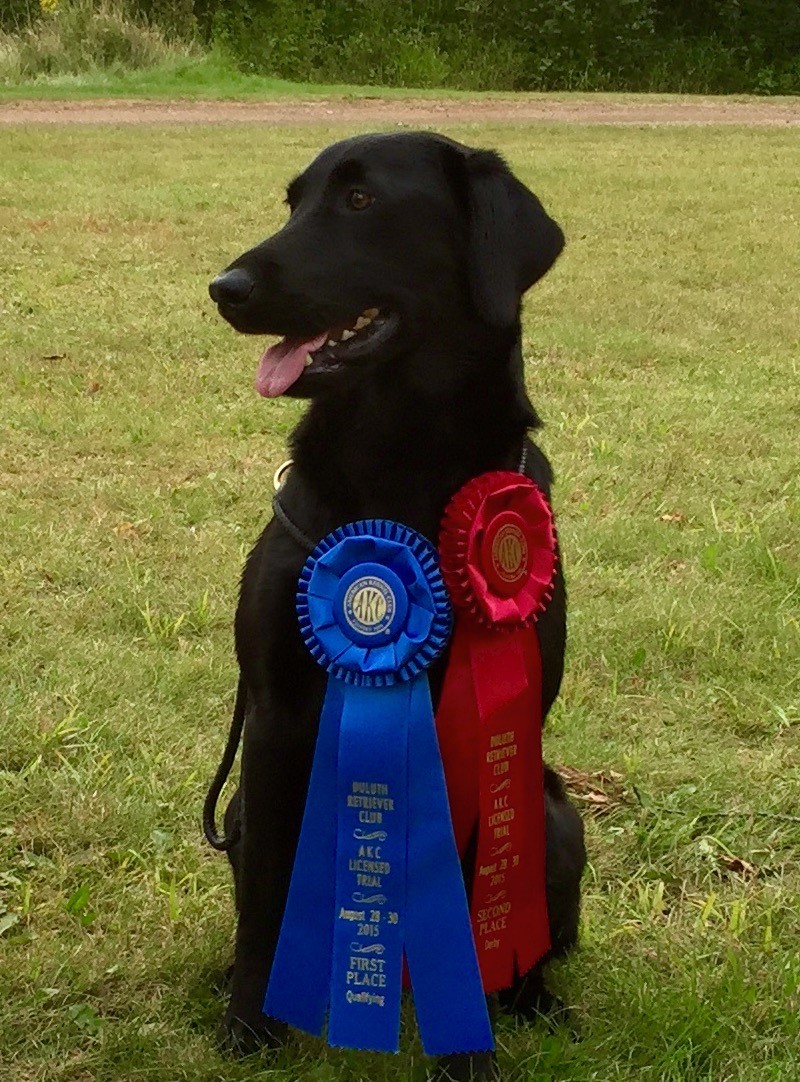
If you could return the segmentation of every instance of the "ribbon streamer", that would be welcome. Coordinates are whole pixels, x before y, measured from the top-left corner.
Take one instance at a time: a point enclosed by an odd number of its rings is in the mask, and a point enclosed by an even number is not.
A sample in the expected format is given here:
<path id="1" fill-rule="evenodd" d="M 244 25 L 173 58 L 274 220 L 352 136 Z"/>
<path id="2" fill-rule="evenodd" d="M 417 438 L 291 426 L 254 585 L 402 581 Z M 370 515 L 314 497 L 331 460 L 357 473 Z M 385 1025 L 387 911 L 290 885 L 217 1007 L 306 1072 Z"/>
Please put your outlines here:
<path id="1" fill-rule="evenodd" d="M 551 596 L 556 566 L 556 540 L 550 508 L 538 485 L 517 473 L 495 472 L 482 475 L 461 488 L 446 509 L 440 540 L 442 572 L 457 615 L 450 657 L 436 720 L 458 850 L 462 857 L 477 827 L 477 850 L 472 895 L 471 916 L 484 990 L 489 993 L 511 986 L 516 976 L 526 973 L 551 947 L 545 889 L 545 821 L 541 740 L 542 718 L 541 658 L 535 622 Z"/>
<path id="2" fill-rule="evenodd" d="M 319 543 L 302 571 L 297 602 L 301 633 L 311 654 L 329 673 L 303 821 L 283 921 L 264 1004 L 264 1013 L 320 1036 L 328 1013 L 328 1042 L 333 1045 L 383 1051 L 398 1051 L 403 960 L 407 960 L 423 1048 L 430 1055 L 491 1050 L 493 1043 L 449 809 L 426 672 L 447 641 L 452 617 L 435 550 L 420 534 L 387 520 L 366 520 L 339 529 Z"/>

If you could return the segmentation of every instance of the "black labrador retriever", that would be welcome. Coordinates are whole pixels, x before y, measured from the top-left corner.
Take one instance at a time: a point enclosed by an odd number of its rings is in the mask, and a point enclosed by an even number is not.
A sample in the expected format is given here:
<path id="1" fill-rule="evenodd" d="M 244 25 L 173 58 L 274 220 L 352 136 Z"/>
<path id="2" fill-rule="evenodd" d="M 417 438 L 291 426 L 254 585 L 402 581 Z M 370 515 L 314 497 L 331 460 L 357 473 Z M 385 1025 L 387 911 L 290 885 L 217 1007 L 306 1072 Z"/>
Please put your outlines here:
<path id="1" fill-rule="evenodd" d="M 485 471 L 522 468 L 549 495 L 552 474 L 546 458 L 526 434 L 540 424 L 523 387 L 519 307 L 523 293 L 550 269 L 563 247 L 562 231 L 495 152 L 472 149 L 429 132 L 361 135 L 328 147 L 288 187 L 289 220 L 278 233 L 241 255 L 209 285 L 222 316 L 239 332 L 283 336 L 261 359 L 256 382 L 261 394 L 310 398 L 310 406 L 290 440 L 294 463 L 271 520 L 246 562 L 235 624 L 241 679 L 237 713 L 244 726 L 241 784 L 225 815 L 239 913 L 230 1000 L 223 1026 L 223 1041 L 240 1055 L 285 1041 L 287 1027 L 261 1012 L 281 922 L 302 818 L 326 677 L 301 641 L 295 610 L 297 582 L 310 547 L 335 528 L 360 518 L 385 517 L 412 527 L 436 542 L 444 506 L 464 483 Z M 556 774 L 546 768 L 547 893 L 553 957 L 562 955 L 576 942 L 584 851 L 582 825 Z M 553 598 L 537 623 L 543 663 L 543 706 L 545 715 L 560 689 L 565 645 L 566 595 L 559 566 Z M 555 1007 L 542 979 L 545 959 L 500 997 L 500 1004 L 526 1018 Z M 494 1067 L 491 1056 L 453 1056 L 439 1068 L 448 1077 L 489 1077 Z M 429 673 L 435 703 L 446 661 L 440 660 Z"/>

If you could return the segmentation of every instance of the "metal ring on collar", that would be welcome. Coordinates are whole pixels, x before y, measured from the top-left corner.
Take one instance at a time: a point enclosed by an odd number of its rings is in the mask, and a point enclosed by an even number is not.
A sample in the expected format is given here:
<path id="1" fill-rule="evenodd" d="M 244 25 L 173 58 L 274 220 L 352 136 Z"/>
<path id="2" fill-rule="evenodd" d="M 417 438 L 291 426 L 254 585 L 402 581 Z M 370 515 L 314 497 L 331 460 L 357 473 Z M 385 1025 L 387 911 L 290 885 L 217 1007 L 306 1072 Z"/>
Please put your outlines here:
<path id="1" fill-rule="evenodd" d="M 285 480 L 285 475 L 292 466 L 294 461 L 293 459 L 288 459 L 281 463 L 276 470 L 273 477 L 273 483 L 274 489 L 277 493 L 282 486 Z"/>

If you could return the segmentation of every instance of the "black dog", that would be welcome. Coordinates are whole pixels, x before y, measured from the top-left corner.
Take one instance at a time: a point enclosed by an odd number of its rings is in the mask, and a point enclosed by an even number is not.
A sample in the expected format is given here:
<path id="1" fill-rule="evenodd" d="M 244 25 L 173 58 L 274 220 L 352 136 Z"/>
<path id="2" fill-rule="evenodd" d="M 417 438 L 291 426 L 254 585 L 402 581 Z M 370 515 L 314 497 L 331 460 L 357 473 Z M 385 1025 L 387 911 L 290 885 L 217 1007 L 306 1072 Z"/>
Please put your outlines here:
<path id="1" fill-rule="evenodd" d="M 292 437 L 294 464 L 275 512 L 246 563 L 236 617 L 236 646 L 242 676 L 237 714 L 245 719 L 241 785 L 225 815 L 239 913 L 230 1002 L 223 1026 L 224 1040 L 240 1054 L 284 1041 L 287 1027 L 261 1011 L 282 918 L 303 811 L 326 677 L 302 643 L 295 612 L 295 588 L 310 546 L 339 525 L 369 517 L 393 518 L 436 541 L 444 506 L 466 481 L 486 471 L 520 467 L 549 495 L 551 476 L 548 461 L 525 434 L 539 424 L 523 386 L 519 317 L 521 296 L 552 265 L 563 247 L 562 231 L 493 151 L 473 150 L 433 133 L 363 135 L 328 147 L 288 188 L 289 221 L 278 233 L 236 259 L 209 287 L 223 317 L 239 332 L 286 336 L 262 357 L 256 383 L 262 394 L 311 398 L 311 405 Z M 555 773 L 546 769 L 547 886 L 553 957 L 564 954 L 577 940 L 580 875 L 585 861 L 582 826 Z M 543 665 L 543 707 L 546 714 L 559 691 L 565 646 L 566 596 L 559 566 L 554 596 L 538 622 Z M 554 1006 L 542 979 L 543 962 L 500 997 L 501 1004 L 527 1017 Z M 454 1057 L 442 1067 L 451 1077 L 490 1076 L 492 1057 Z M 445 664 L 441 659 L 430 671 L 432 693 L 437 700 Z"/>

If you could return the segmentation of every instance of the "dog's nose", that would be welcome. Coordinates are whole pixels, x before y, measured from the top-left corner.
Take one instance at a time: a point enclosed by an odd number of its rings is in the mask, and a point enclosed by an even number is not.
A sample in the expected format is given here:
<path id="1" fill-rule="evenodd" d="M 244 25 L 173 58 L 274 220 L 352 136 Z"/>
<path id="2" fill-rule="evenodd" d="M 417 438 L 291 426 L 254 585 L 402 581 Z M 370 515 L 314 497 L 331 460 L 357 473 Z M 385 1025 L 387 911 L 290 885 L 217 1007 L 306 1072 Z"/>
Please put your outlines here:
<path id="1" fill-rule="evenodd" d="M 241 304 L 247 300 L 255 284 L 249 273 L 241 268 L 234 268 L 222 273 L 213 279 L 209 285 L 209 292 L 212 299 L 215 303 L 233 305 Z"/>

